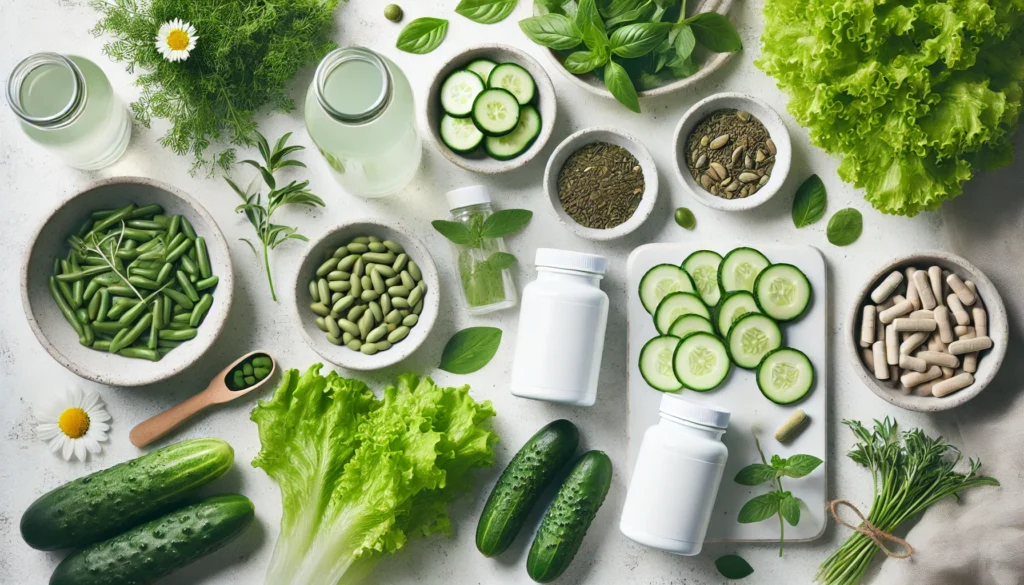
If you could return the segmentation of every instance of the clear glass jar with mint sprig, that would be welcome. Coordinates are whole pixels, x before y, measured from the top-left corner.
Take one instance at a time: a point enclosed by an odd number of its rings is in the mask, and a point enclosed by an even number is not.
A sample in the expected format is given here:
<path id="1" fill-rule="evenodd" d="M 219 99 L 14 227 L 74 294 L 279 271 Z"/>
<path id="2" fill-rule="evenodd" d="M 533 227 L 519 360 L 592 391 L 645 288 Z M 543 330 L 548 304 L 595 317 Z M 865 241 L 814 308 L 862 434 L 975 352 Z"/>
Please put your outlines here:
<path id="1" fill-rule="evenodd" d="M 511 271 L 517 259 L 507 251 L 503 238 L 524 228 L 533 215 L 531 211 L 519 209 L 493 211 L 488 189 L 480 184 L 450 191 L 446 195 L 452 215 L 451 220 L 436 220 L 432 225 L 451 242 L 458 276 L 460 295 L 464 306 L 470 314 L 483 314 L 516 306 L 517 295 Z"/>

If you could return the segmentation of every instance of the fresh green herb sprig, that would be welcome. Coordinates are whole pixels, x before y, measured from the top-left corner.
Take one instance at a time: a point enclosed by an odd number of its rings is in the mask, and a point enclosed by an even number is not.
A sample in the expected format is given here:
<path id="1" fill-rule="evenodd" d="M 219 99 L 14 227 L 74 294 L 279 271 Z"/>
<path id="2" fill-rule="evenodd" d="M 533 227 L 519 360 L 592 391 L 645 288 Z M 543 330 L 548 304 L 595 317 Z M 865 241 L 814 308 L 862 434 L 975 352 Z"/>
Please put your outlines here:
<path id="1" fill-rule="evenodd" d="M 762 463 L 752 464 L 740 470 L 734 480 L 738 484 L 748 486 L 756 486 L 767 483 L 771 484 L 774 489 L 766 494 L 755 497 L 746 503 L 740 510 L 737 520 L 741 523 L 756 523 L 778 515 L 780 527 L 780 544 L 779 557 L 783 556 L 784 540 L 784 521 L 795 527 L 799 522 L 801 513 L 800 505 L 804 502 L 783 488 L 782 477 L 797 479 L 807 476 L 822 464 L 822 460 L 811 455 L 799 454 L 784 458 L 774 454 L 769 462 L 764 453 L 759 442 L 755 436 L 755 441 Z"/>
<path id="2" fill-rule="evenodd" d="M 405 26 L 399 34 L 395 47 L 405 52 L 416 54 L 426 54 L 438 48 L 446 37 L 449 24 L 448 20 L 430 17 L 422 17 L 414 20 Z"/>
<path id="3" fill-rule="evenodd" d="M 606 87 L 618 101 L 634 112 L 640 113 L 636 85 L 646 89 L 656 87 L 669 80 L 686 78 L 697 72 L 700 66 L 695 50 L 698 43 L 711 52 L 734 52 L 742 49 L 742 42 L 736 30 L 726 17 L 715 12 L 698 13 L 687 18 L 685 2 L 673 0 L 537 0 L 536 7 L 541 14 L 520 21 L 520 27 L 527 36 L 536 43 L 557 51 L 574 51 L 565 56 L 564 65 L 571 73 L 581 75 L 593 72 L 602 78 Z"/>
<path id="4" fill-rule="evenodd" d="M 897 422 L 887 417 L 881 421 L 876 420 L 872 431 L 857 421 L 843 420 L 859 441 L 847 455 L 854 461 L 870 470 L 872 475 L 873 503 L 866 521 L 886 534 L 895 531 L 906 521 L 922 513 L 934 504 L 948 497 L 957 497 L 964 490 L 984 485 L 999 486 L 998 480 L 980 474 L 981 461 L 969 459 L 969 469 L 965 472 L 954 471 L 964 456 L 941 437 L 932 438 L 919 429 L 899 432 Z M 876 544 L 862 532 L 855 532 L 819 568 L 814 581 L 826 585 L 855 585 L 859 583 L 879 551 Z"/>
<path id="5" fill-rule="evenodd" d="M 104 52 L 114 60 L 125 64 L 129 72 L 143 71 L 136 81 L 141 96 L 131 106 L 137 120 L 147 128 L 153 118 L 166 118 L 172 126 L 159 142 L 179 155 L 194 155 L 193 173 L 201 170 L 228 169 L 236 157 L 232 148 L 212 156 L 207 152 L 213 141 L 222 141 L 241 146 L 253 146 L 256 141 L 256 112 L 265 109 L 287 112 L 296 108 L 287 84 L 300 69 L 316 62 L 337 46 L 330 36 L 338 0 L 91 0 L 90 4 L 101 16 L 93 30 L 95 35 L 110 34 L 114 39 L 104 45 Z M 162 57 L 153 41 L 161 24 L 176 18 L 190 22 L 197 30 L 198 42 L 185 61 L 170 62 Z"/>
<path id="6" fill-rule="evenodd" d="M 264 205 L 261 189 L 250 195 L 229 178 L 225 177 L 226 181 L 244 202 L 236 208 L 236 212 L 244 213 L 255 229 L 262 246 L 262 256 L 273 300 L 277 301 L 269 261 L 269 252 L 283 242 L 290 239 L 309 241 L 306 237 L 298 233 L 296 228 L 270 222 L 272 214 L 283 205 L 294 204 L 312 207 L 325 205 L 323 200 L 306 189 L 309 184 L 308 180 L 300 182 L 292 181 L 286 186 L 279 188 L 273 172 L 286 167 L 305 167 L 305 163 L 288 157 L 305 147 L 298 145 L 286 145 L 292 133 L 287 133 L 278 140 L 272 150 L 265 138 L 257 132 L 257 144 L 265 165 L 250 159 L 240 161 L 255 168 L 259 171 L 264 182 L 270 190 Z M 255 255 L 259 256 L 255 245 L 248 239 L 242 238 L 250 247 Z"/>

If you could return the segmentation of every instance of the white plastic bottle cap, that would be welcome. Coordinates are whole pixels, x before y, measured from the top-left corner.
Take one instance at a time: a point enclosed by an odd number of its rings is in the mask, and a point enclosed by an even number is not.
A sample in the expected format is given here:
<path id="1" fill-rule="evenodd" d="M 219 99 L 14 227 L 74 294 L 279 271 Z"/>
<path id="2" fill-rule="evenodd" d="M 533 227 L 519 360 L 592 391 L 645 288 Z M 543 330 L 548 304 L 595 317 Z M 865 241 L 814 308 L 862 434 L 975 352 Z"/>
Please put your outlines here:
<path id="1" fill-rule="evenodd" d="M 473 185 L 449 191 L 446 195 L 450 210 L 455 211 L 457 209 L 474 205 L 487 204 L 491 203 L 489 189 L 483 185 Z"/>
<path id="2" fill-rule="evenodd" d="M 586 272 L 603 275 L 606 271 L 607 261 L 605 257 L 591 254 L 547 248 L 540 248 L 536 250 L 535 263 L 538 266 Z"/>
<path id="3" fill-rule="evenodd" d="M 730 420 L 730 411 L 718 407 L 699 404 L 687 401 L 671 394 L 665 394 L 661 400 L 660 409 L 661 413 L 701 425 L 722 429 L 727 428 Z"/>

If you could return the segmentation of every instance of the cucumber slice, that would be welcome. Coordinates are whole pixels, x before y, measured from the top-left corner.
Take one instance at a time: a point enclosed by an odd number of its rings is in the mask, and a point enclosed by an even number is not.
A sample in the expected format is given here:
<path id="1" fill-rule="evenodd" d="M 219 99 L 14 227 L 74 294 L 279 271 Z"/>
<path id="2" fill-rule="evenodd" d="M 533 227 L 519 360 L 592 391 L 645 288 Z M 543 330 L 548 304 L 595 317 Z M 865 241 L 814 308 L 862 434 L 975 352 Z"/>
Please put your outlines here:
<path id="1" fill-rule="evenodd" d="M 718 280 L 718 273 L 722 258 L 718 253 L 707 250 L 700 250 L 689 255 L 683 262 L 682 267 L 690 276 L 699 294 L 707 306 L 712 307 L 717 305 L 721 297 L 721 290 Z"/>
<path id="2" fill-rule="evenodd" d="M 673 366 L 675 374 L 684 387 L 701 392 L 713 389 L 720 385 L 727 377 L 731 369 L 731 364 L 725 344 L 715 335 L 704 332 L 697 332 L 686 337 L 679 344 L 673 356 Z"/>
<path id="3" fill-rule="evenodd" d="M 812 292 L 811 286 L 805 274 L 796 267 L 790 264 L 774 264 L 763 270 L 758 276 L 755 282 L 754 289 L 755 300 L 763 313 L 779 321 L 792 321 L 803 315 L 810 303 Z"/>
<path id="4" fill-rule="evenodd" d="M 782 346 L 783 339 L 781 330 L 776 322 L 767 316 L 757 313 L 748 313 L 733 323 L 729 333 L 727 345 L 733 362 L 739 367 L 752 370 L 758 366 L 765 355 Z"/>
<path id="5" fill-rule="evenodd" d="M 731 328 L 737 320 L 748 313 L 760 313 L 752 293 L 744 291 L 736 291 L 726 295 L 722 300 L 716 309 L 715 320 L 719 333 L 723 338 L 727 338 Z"/>
<path id="6" fill-rule="evenodd" d="M 476 149 L 484 141 L 484 136 L 470 118 L 457 118 L 446 114 L 442 118 L 439 131 L 442 142 L 450 149 L 457 153 L 467 153 Z"/>
<path id="7" fill-rule="evenodd" d="M 697 294 L 689 292 L 676 292 L 668 295 L 661 301 L 655 311 L 654 320 L 656 329 L 663 335 L 667 333 L 674 322 L 684 315 L 695 314 L 710 320 L 710 313 Z"/>
<path id="8" fill-rule="evenodd" d="M 477 95 L 472 107 L 471 117 L 476 126 L 487 136 L 503 136 L 513 131 L 519 122 L 520 114 L 520 106 L 514 95 L 505 89 L 486 89 Z"/>
<path id="9" fill-rule="evenodd" d="M 471 114 L 475 100 L 479 94 L 485 90 L 485 85 L 477 74 L 467 71 L 456 71 L 447 78 L 442 85 L 440 92 L 440 99 L 443 110 L 450 116 L 461 118 L 467 117 Z"/>
<path id="10" fill-rule="evenodd" d="M 805 397 L 814 386 L 814 368 L 807 356 L 801 351 L 790 348 L 780 348 L 768 353 L 758 367 L 756 376 L 758 386 L 764 396 L 773 402 L 784 405 L 796 402 Z"/>
<path id="11" fill-rule="evenodd" d="M 501 88 L 509 91 L 516 97 L 520 105 L 528 104 L 534 97 L 536 92 L 536 84 L 531 75 L 522 67 L 513 63 L 503 63 L 493 68 L 487 79 L 487 88 Z"/>
<path id="12" fill-rule="evenodd" d="M 770 261 L 760 252 L 751 248 L 741 247 L 727 253 L 719 267 L 718 278 L 721 289 L 723 293 L 741 290 L 752 292 L 756 278 L 762 270 L 770 265 Z"/>
<path id="13" fill-rule="evenodd" d="M 640 353 L 639 364 L 640 373 L 648 384 L 655 389 L 664 392 L 675 392 L 682 389 L 682 385 L 674 374 L 673 358 L 675 351 L 680 342 L 680 338 L 668 335 L 653 338 L 644 345 Z"/>
<path id="14" fill-rule="evenodd" d="M 669 329 L 668 334 L 682 339 L 692 333 L 700 331 L 714 333 L 714 328 L 710 320 L 700 315 L 694 314 L 688 314 L 680 317 L 673 322 Z"/>
<path id="15" fill-rule="evenodd" d="M 485 151 L 492 157 L 498 160 L 508 160 L 516 157 L 529 149 L 539 135 L 541 130 L 542 120 L 539 113 L 533 106 L 528 105 L 522 107 L 518 124 L 512 132 L 504 136 L 498 137 L 487 137 L 484 143 Z"/>
<path id="16" fill-rule="evenodd" d="M 648 270 L 641 279 L 639 287 L 639 295 L 641 302 L 648 313 L 653 314 L 661 300 L 670 293 L 677 292 L 695 292 L 695 288 L 688 274 L 678 266 L 669 264 L 659 264 Z"/>
<path id="17" fill-rule="evenodd" d="M 488 80 L 491 71 L 497 66 L 496 62 L 486 59 L 477 59 L 467 65 L 466 70 L 470 71 L 476 74 L 484 81 Z"/>

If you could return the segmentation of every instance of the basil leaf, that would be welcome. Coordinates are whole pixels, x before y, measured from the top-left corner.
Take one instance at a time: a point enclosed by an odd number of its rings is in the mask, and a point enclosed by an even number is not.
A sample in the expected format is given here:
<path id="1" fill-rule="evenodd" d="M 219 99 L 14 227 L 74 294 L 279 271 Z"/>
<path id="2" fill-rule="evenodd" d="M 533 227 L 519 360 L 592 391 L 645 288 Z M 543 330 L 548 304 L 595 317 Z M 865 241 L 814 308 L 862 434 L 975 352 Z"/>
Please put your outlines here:
<path id="1" fill-rule="evenodd" d="M 502 21 L 513 12 L 517 5 L 517 0 L 461 0 L 455 9 L 457 13 L 475 22 L 483 24 L 493 24 Z"/>
<path id="2" fill-rule="evenodd" d="M 400 50 L 415 54 L 423 54 L 431 52 L 441 44 L 446 36 L 448 25 L 448 20 L 428 17 L 415 19 L 403 28 L 398 37 L 396 47 Z"/>
<path id="3" fill-rule="evenodd" d="M 704 12 L 682 21 L 691 26 L 694 35 L 701 44 L 713 52 L 734 52 L 742 49 L 742 42 L 736 30 L 730 21 L 724 16 L 716 12 Z"/>
<path id="4" fill-rule="evenodd" d="M 538 14 L 542 15 L 550 13 L 564 15 L 565 13 L 564 6 L 565 0 L 534 0 L 534 5 Z"/>
<path id="5" fill-rule="evenodd" d="M 778 455 L 772 455 L 770 462 L 772 468 L 781 471 L 786 466 L 787 460 L 783 458 Z"/>
<path id="6" fill-rule="evenodd" d="M 491 327 L 471 327 L 457 332 L 448 342 L 443 351 L 439 368 L 454 374 L 468 374 L 476 371 L 486 366 L 496 353 L 500 345 L 502 334 L 502 330 Z"/>
<path id="7" fill-rule="evenodd" d="M 652 22 L 660 22 L 666 12 L 676 6 L 679 2 L 679 0 L 654 0 L 656 8 L 653 14 L 649 20 Z M 681 12 L 685 13 L 685 3 L 681 11 Z"/>
<path id="8" fill-rule="evenodd" d="M 603 54 L 608 52 L 610 43 L 607 34 L 596 26 L 588 23 L 582 30 L 582 35 L 584 43 L 589 49 L 599 54 Z"/>
<path id="9" fill-rule="evenodd" d="M 745 578 L 754 572 L 753 568 L 741 557 L 737 555 L 725 555 L 715 560 L 716 569 L 727 579 L 734 580 Z"/>
<path id="10" fill-rule="evenodd" d="M 673 55 L 666 65 L 676 79 L 685 79 L 700 70 L 700 64 L 696 62 L 690 57 L 681 60 L 677 55 Z"/>
<path id="11" fill-rule="evenodd" d="M 604 65 L 608 62 L 609 57 L 606 51 L 601 54 L 596 53 L 592 51 L 577 51 L 569 55 L 564 62 L 565 69 L 576 75 L 580 75 L 592 72 L 595 69 Z"/>
<path id="12" fill-rule="evenodd" d="M 609 60 L 608 64 L 604 67 L 604 81 L 607 88 L 617 100 L 631 110 L 637 113 L 641 112 L 636 91 L 631 79 L 625 69 L 613 60 Z"/>
<path id="13" fill-rule="evenodd" d="M 696 44 L 696 40 L 692 28 L 686 24 L 682 24 L 675 27 L 676 34 L 674 44 L 677 56 L 681 59 L 689 59 L 692 54 Z"/>
<path id="14" fill-rule="evenodd" d="M 796 526 L 799 522 L 801 513 L 799 505 L 799 500 L 793 496 L 790 492 L 786 492 L 784 496 L 781 499 L 779 506 L 779 511 L 783 518 L 792 526 Z"/>
<path id="15" fill-rule="evenodd" d="M 857 210 L 853 208 L 847 208 L 839 211 L 831 217 L 827 227 L 827 238 L 833 245 L 840 246 L 845 246 L 853 243 L 858 239 L 862 232 L 863 226 L 863 219 L 861 213 Z"/>
<path id="16" fill-rule="evenodd" d="M 765 483 L 774 481 L 777 476 L 777 472 L 772 466 L 758 463 L 755 463 L 741 469 L 733 480 L 738 484 L 746 486 L 756 486 Z"/>
<path id="17" fill-rule="evenodd" d="M 814 456 L 803 454 L 789 456 L 783 468 L 783 472 L 785 476 L 793 478 L 801 478 L 807 476 L 823 463 L 822 460 Z"/>
<path id="18" fill-rule="evenodd" d="M 672 25 L 666 23 L 636 23 L 624 26 L 614 31 L 610 38 L 611 52 L 623 58 L 637 58 L 652 52 L 666 37 Z"/>
<path id="19" fill-rule="evenodd" d="M 604 19 L 611 19 L 633 10 L 640 4 L 640 0 L 598 0 L 597 5 L 599 13 Z M 606 22 L 606 27 L 611 25 Z"/>
<path id="20" fill-rule="evenodd" d="M 586 25 L 591 25 L 599 31 L 603 35 L 607 35 L 606 28 L 597 8 L 595 0 L 579 0 L 575 20 L 577 28 L 586 34 L 588 26 Z"/>
<path id="21" fill-rule="evenodd" d="M 494 268 L 498 270 L 504 270 L 516 264 L 517 260 L 515 256 L 511 254 L 503 252 L 495 252 L 487 259 L 487 263 Z"/>
<path id="22" fill-rule="evenodd" d="M 578 46 L 583 42 L 582 34 L 571 19 L 565 15 L 552 13 L 544 15 L 532 17 L 519 21 L 520 28 L 531 40 L 538 44 L 556 50 L 570 50 Z"/>
<path id="23" fill-rule="evenodd" d="M 649 21 L 655 10 L 655 6 L 651 0 L 647 1 L 635 8 L 612 18 L 608 18 L 605 22 L 606 27 L 614 27 L 626 23 L 640 21 Z"/>
<path id="24" fill-rule="evenodd" d="M 793 202 L 792 211 L 792 216 L 794 224 L 798 229 L 811 224 L 822 218 L 826 209 L 827 194 L 824 184 L 818 175 L 813 174 L 799 186 Z"/>
<path id="25" fill-rule="evenodd" d="M 516 232 L 522 229 L 528 224 L 532 217 L 533 213 L 529 210 L 517 209 L 509 209 L 507 210 L 499 210 L 488 217 L 481 228 L 480 236 L 484 238 L 493 238 L 502 237 Z"/>
<path id="26" fill-rule="evenodd" d="M 776 492 L 771 492 L 756 497 L 744 504 L 739 513 L 737 519 L 738 523 L 756 523 L 770 518 L 779 512 L 780 503 L 779 498 Z"/>
<path id="27" fill-rule="evenodd" d="M 474 239 L 470 230 L 462 223 L 443 220 L 435 220 L 430 223 L 434 228 L 437 231 L 452 242 L 461 245 L 471 245 Z"/>

